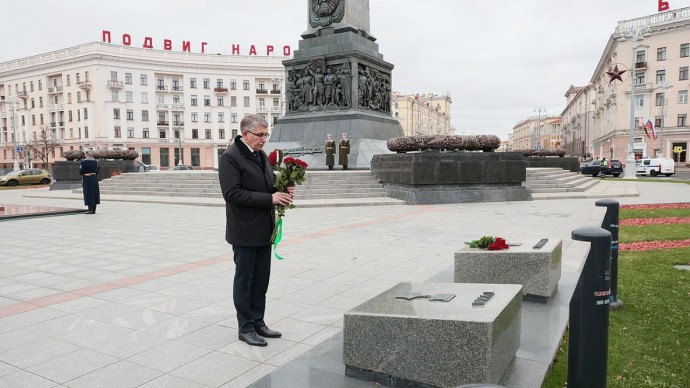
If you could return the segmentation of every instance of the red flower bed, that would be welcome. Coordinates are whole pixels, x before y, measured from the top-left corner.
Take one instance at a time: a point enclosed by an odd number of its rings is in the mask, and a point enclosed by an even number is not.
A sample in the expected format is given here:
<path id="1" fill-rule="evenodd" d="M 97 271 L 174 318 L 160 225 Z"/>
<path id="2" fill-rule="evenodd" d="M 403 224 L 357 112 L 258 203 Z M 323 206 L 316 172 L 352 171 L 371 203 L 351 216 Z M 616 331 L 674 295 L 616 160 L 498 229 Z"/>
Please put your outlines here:
<path id="1" fill-rule="evenodd" d="M 669 224 L 685 224 L 690 223 L 690 217 L 665 217 L 663 218 L 636 218 L 620 220 L 619 225 L 622 226 L 639 226 L 646 225 Z"/>
<path id="2" fill-rule="evenodd" d="M 619 250 L 634 251 L 643 251 L 663 249 L 681 248 L 690 247 L 690 238 L 685 240 L 665 241 L 634 242 L 630 243 L 619 243 Z"/>
<path id="3" fill-rule="evenodd" d="M 667 204 L 647 204 L 625 205 L 621 205 L 619 209 L 655 209 L 678 208 L 690 208 L 690 203 L 669 203 Z"/>

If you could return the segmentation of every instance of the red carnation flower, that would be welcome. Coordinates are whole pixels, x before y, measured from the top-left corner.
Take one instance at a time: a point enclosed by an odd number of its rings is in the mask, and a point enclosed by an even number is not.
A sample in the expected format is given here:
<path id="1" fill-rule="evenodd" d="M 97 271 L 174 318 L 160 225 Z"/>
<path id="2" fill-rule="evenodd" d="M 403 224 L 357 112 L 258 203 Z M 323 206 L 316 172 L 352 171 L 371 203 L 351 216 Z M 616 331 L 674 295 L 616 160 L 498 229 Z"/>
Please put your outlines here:
<path id="1" fill-rule="evenodd" d="M 297 165 L 301 167 L 306 169 L 308 166 L 308 164 L 300 159 L 295 159 L 294 162 Z"/>
<path id="2" fill-rule="evenodd" d="M 284 158 L 283 162 L 287 165 L 288 164 L 289 164 L 293 163 L 295 159 L 293 157 L 287 156 L 289 157 Z"/>
<path id="3" fill-rule="evenodd" d="M 274 150 L 270 152 L 269 157 L 268 155 L 270 165 L 274 167 L 279 165 L 280 164 L 279 155 L 279 151 L 276 149 L 274 149 Z"/>

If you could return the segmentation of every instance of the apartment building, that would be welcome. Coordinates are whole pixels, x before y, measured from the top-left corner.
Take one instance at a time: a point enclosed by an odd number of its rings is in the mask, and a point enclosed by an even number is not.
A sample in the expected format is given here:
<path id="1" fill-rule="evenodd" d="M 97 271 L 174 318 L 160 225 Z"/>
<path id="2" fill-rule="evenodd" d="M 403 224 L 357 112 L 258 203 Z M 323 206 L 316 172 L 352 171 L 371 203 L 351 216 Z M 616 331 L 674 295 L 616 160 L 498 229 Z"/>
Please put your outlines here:
<path id="1" fill-rule="evenodd" d="M 284 56 L 209 55 L 148 49 L 95 42 L 30 57 L 0 63 L 0 168 L 11 168 L 15 157 L 25 164 L 24 153 L 15 155 L 15 146 L 27 145 L 40 139 L 43 131 L 56 143 L 55 158 L 60 160 L 63 151 L 77 149 L 130 149 L 138 152 L 143 163 L 166 167 L 182 163 L 205 169 L 217 167 L 218 158 L 239 132 L 239 122 L 246 114 L 257 113 L 265 117 L 271 128 L 283 111 Z"/>
<path id="2" fill-rule="evenodd" d="M 452 101 L 450 95 L 438 95 L 431 93 L 423 94 L 405 95 L 399 92 L 393 91 L 393 113 L 395 118 L 399 120 L 405 136 L 420 135 L 451 135 L 455 133 L 450 121 L 450 114 Z"/>
<path id="3" fill-rule="evenodd" d="M 690 106 L 688 102 L 690 58 L 690 7 L 618 22 L 614 32 L 609 39 L 589 84 L 581 87 L 571 87 L 566 94 L 567 105 L 562 113 L 565 148 L 573 155 L 590 154 L 596 158 L 605 157 L 611 159 L 626 160 L 631 140 L 636 158 L 662 156 L 672 158 L 681 164 L 687 164 L 687 150 L 690 143 Z M 653 122 L 657 136 L 656 140 L 649 129 L 645 134 L 644 126 L 649 121 Z"/>

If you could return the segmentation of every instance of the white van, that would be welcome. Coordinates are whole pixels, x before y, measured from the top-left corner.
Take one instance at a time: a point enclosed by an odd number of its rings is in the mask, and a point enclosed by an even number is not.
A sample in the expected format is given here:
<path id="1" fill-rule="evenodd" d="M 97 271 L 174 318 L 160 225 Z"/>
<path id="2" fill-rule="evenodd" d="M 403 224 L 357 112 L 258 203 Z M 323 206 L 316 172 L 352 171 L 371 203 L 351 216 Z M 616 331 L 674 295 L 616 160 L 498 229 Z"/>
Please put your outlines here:
<path id="1" fill-rule="evenodd" d="M 646 158 L 636 161 L 636 174 L 641 175 L 647 175 L 656 176 L 662 174 L 666 176 L 672 176 L 675 172 L 675 164 L 673 158 Z"/>

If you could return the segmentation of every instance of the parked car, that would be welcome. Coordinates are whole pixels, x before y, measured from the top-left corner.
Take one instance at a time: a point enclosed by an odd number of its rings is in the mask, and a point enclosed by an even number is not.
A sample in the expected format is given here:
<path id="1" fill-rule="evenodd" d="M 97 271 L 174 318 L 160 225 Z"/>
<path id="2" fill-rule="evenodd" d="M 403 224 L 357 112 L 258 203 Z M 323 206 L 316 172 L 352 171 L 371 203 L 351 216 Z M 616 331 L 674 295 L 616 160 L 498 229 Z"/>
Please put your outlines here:
<path id="1" fill-rule="evenodd" d="M 0 185 L 5 186 L 16 186 L 20 184 L 41 184 L 46 185 L 52 182 L 52 176 L 45 170 L 41 169 L 25 169 L 5 174 L 7 175 L 0 176 Z"/>
<path id="2" fill-rule="evenodd" d="M 597 159 L 590 162 L 580 167 L 580 172 L 583 174 L 589 174 L 595 177 L 601 175 L 611 175 L 615 177 L 620 176 L 623 172 L 624 165 L 618 160 L 605 160 L 607 161 Z"/>
<path id="3" fill-rule="evenodd" d="M 172 167 L 168 170 L 172 171 L 189 170 L 193 170 L 195 169 L 191 166 L 187 165 L 177 165 Z"/>
<path id="4" fill-rule="evenodd" d="M 675 173 L 675 161 L 671 158 L 644 158 L 636 161 L 636 174 L 643 175 L 648 175 L 655 176 L 662 174 L 668 177 Z"/>

